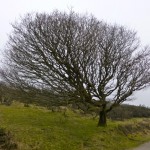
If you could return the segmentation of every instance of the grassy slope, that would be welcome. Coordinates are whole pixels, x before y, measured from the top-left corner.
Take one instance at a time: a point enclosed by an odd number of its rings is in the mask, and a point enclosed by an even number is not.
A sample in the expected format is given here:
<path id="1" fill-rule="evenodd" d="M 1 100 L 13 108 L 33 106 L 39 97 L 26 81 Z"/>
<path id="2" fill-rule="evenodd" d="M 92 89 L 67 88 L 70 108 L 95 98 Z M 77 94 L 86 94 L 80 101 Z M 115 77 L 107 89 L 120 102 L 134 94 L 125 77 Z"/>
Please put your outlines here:
<path id="1" fill-rule="evenodd" d="M 139 124 L 143 125 L 149 129 L 149 122 L 141 119 L 134 119 L 123 122 L 115 122 L 109 121 L 107 127 L 97 127 L 97 120 L 93 120 L 92 118 L 88 117 L 84 117 L 74 113 L 70 111 L 67 112 L 67 117 L 64 117 L 62 113 L 55 112 L 55 113 L 49 111 L 41 108 L 35 107 L 25 107 L 15 104 L 12 106 L 0 106 L 0 122 L 1 122 L 0 126 L 11 132 L 13 134 L 14 140 L 19 146 L 19 150 L 30 150 L 34 149 L 39 150 L 123 150 L 128 148 L 133 147 L 145 141 L 150 140 L 150 134 L 149 130 L 144 127 L 140 128 Z M 144 134 L 144 139 L 141 138 Z"/>

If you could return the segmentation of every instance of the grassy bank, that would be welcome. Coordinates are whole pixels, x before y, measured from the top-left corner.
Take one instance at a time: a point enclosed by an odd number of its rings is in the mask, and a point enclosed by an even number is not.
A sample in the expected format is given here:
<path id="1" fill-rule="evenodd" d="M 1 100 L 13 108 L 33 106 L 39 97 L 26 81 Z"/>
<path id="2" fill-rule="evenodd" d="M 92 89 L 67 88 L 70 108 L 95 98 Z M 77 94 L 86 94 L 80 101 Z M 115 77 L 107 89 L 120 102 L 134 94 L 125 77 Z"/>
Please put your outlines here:
<path id="1" fill-rule="evenodd" d="M 18 145 L 18 149 L 23 150 L 84 150 L 124 150 L 129 148 L 134 147 L 146 141 L 150 140 L 150 119 L 137 119 L 127 120 L 123 122 L 115 121 L 108 121 L 108 127 L 97 127 L 97 119 L 93 120 L 91 116 L 81 116 L 80 114 L 76 114 L 71 111 L 67 111 L 66 116 L 59 112 L 52 112 L 43 108 L 35 107 L 33 106 L 29 107 L 25 107 L 20 104 L 14 104 L 11 106 L 6 106 L 0 105 L 0 127 L 5 129 L 11 133 L 14 141 Z"/>

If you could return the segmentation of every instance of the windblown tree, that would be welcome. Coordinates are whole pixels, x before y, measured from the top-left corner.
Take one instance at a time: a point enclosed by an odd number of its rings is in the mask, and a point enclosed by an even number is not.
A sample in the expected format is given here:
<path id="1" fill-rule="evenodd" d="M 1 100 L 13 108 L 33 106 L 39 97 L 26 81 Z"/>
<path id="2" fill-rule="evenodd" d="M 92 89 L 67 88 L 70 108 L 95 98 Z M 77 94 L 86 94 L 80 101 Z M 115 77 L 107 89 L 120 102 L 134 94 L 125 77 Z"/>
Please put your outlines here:
<path id="1" fill-rule="evenodd" d="M 148 47 L 142 47 L 136 33 L 121 26 L 108 24 L 98 20 L 92 16 L 82 16 L 73 12 L 68 13 L 63 13 L 55 11 L 50 14 L 27 14 L 20 22 L 13 24 L 13 31 L 8 42 L 6 52 L 7 69 L 1 71 L 1 73 L 5 79 L 16 86 L 20 86 L 23 88 L 34 87 L 49 90 L 51 94 L 55 95 L 61 101 L 67 100 L 68 102 L 73 102 L 87 106 L 99 107 L 99 120 L 98 125 L 101 126 L 106 125 L 106 114 L 121 103 L 128 100 L 134 91 L 141 90 L 150 84 L 150 52 Z"/>

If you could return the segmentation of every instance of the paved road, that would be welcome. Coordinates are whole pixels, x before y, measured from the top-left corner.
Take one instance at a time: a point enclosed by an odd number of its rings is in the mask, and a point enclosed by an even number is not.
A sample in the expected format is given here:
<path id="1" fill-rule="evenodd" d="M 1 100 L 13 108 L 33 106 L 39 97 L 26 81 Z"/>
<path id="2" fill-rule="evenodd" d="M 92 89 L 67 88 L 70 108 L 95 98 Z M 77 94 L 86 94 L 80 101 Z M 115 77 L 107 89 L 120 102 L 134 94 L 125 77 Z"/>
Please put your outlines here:
<path id="1" fill-rule="evenodd" d="M 138 147 L 132 150 L 150 150 L 150 142 L 143 144 Z"/>

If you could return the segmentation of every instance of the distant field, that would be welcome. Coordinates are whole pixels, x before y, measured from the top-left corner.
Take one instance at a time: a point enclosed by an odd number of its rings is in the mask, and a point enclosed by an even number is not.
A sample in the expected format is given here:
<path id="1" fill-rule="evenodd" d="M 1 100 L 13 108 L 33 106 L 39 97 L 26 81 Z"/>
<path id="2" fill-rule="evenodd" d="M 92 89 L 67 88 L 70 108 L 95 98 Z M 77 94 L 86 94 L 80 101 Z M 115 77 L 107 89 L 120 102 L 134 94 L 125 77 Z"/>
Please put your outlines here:
<path id="1" fill-rule="evenodd" d="M 18 150 L 125 150 L 136 146 L 146 141 L 150 140 L 150 119 L 135 119 L 123 121 L 124 122 L 118 121 L 108 121 L 108 127 L 97 127 L 97 119 L 93 120 L 91 116 L 85 116 L 78 114 L 74 113 L 70 110 L 67 110 L 66 115 L 61 112 L 52 112 L 46 109 L 34 106 L 26 107 L 19 103 L 15 103 L 11 106 L 0 105 L 0 127 L 5 129 L 5 130 L 10 132 L 12 136 L 12 140 L 18 145 Z"/>

